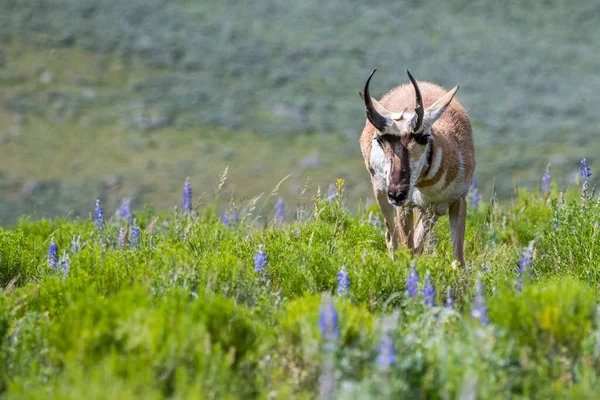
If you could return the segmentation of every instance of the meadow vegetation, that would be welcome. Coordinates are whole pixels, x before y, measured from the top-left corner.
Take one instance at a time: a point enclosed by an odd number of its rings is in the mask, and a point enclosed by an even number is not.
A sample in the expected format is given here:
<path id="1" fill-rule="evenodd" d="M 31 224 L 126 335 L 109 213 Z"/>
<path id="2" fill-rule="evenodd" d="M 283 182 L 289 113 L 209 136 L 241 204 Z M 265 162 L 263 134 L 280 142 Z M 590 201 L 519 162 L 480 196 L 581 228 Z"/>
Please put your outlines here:
<path id="1" fill-rule="evenodd" d="M 392 260 L 387 252 L 377 206 L 364 205 L 349 210 L 341 178 L 334 191 L 316 195 L 307 207 L 262 200 L 222 212 L 192 196 L 190 181 L 186 182 L 181 207 L 170 213 L 155 212 L 152 207 L 132 210 L 127 203 L 113 210 L 98 203 L 90 220 L 21 218 L 15 228 L 0 230 L 0 395 L 4 398 L 239 398 L 541 398 L 595 398 L 600 387 L 599 244 L 600 203 L 594 195 L 584 167 L 581 184 L 562 193 L 548 176 L 542 190 L 518 190 L 510 204 L 502 207 L 491 197 L 469 207 L 466 238 L 466 267 L 453 265 L 447 218 L 439 222 L 423 256 L 415 258 L 401 249 Z"/>
<path id="2" fill-rule="evenodd" d="M 391 398 L 596 398 L 600 385 L 600 239 L 600 203 L 586 165 L 572 168 L 582 155 L 594 166 L 599 125 L 596 104 L 600 4 L 554 0 L 509 4 L 491 1 L 399 2 L 315 1 L 290 2 L 275 0 L 207 2 L 152 0 L 0 1 L 0 391 L 5 399 L 206 398 L 338 398 L 342 399 Z M 405 66 L 418 77 L 450 87 L 460 83 L 459 101 L 468 109 L 475 133 L 478 184 L 470 194 L 466 238 L 466 266 L 454 265 L 447 218 L 438 222 L 423 256 L 415 258 L 401 248 L 392 260 L 386 248 L 378 207 L 365 199 L 371 190 L 357 140 L 364 123 L 364 110 L 357 93 L 371 69 L 379 68 L 374 96 L 405 80 Z M 174 209 L 185 181 L 182 205 Z"/>

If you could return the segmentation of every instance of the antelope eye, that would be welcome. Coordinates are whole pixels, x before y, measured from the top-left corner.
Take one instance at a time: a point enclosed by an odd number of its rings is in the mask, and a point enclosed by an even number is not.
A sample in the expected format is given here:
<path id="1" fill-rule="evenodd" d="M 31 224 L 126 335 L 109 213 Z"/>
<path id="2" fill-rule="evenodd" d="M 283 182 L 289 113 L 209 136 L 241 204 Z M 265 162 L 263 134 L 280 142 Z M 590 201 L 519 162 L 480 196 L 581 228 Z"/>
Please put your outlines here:
<path id="1" fill-rule="evenodd" d="M 426 135 L 419 135 L 414 137 L 415 142 L 420 145 L 426 145 L 431 137 L 432 136 L 428 134 Z"/>

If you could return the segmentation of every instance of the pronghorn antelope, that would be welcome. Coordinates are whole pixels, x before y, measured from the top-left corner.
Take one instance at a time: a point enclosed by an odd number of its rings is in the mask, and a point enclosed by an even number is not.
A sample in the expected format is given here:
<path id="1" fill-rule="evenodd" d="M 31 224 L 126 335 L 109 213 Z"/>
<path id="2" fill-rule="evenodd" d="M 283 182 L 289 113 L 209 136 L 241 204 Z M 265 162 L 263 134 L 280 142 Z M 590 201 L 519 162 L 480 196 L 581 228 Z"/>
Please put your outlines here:
<path id="1" fill-rule="evenodd" d="M 366 81 L 364 93 L 360 93 L 365 105 L 367 121 L 360 138 L 360 144 L 367 168 L 371 175 L 374 193 L 386 223 L 386 244 L 393 254 L 400 240 L 417 255 L 423 251 L 425 238 L 440 216 L 449 213 L 454 259 L 465 265 L 463 252 L 466 212 L 466 196 L 470 187 L 475 166 L 475 159 L 471 125 L 464 109 L 454 97 L 459 85 L 448 92 L 438 85 L 423 81 L 418 83 L 407 70 L 412 86 L 408 84 L 399 85 L 390 91 L 378 101 L 370 96 L 369 85 L 375 69 Z M 412 220 L 414 207 L 420 211 L 416 221 Z M 394 221 L 394 207 L 398 207 L 396 223 Z"/>

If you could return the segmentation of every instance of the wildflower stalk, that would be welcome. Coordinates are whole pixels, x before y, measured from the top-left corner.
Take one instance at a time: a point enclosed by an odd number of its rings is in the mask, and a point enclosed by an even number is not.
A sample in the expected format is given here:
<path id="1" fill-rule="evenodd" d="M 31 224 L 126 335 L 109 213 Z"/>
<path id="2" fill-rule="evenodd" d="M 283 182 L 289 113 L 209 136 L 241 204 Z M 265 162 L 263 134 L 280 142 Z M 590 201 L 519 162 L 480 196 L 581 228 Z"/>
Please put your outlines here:
<path id="1" fill-rule="evenodd" d="M 228 227 L 230 226 L 230 219 L 228 211 L 225 211 L 223 216 L 221 220 L 223 226 Z"/>
<path id="2" fill-rule="evenodd" d="M 589 192 L 589 179 L 591 176 L 591 167 L 587 163 L 586 159 L 584 157 L 580 163 L 580 176 L 582 180 L 581 199 L 581 207 L 582 211 L 585 211 L 587 201 L 593 197 L 593 193 L 590 197 Z"/>
<path id="3" fill-rule="evenodd" d="M 54 240 L 52 236 L 51 241 L 48 250 L 47 257 L 48 265 L 52 268 L 56 268 L 58 264 L 58 247 Z"/>
<path id="4" fill-rule="evenodd" d="M 69 270 L 70 259 L 68 255 L 65 251 L 60 261 L 60 265 L 63 272 L 63 278 L 66 278 L 67 275 Z"/>
<path id="5" fill-rule="evenodd" d="M 336 278 L 338 282 L 337 291 L 337 295 L 340 296 L 348 296 L 349 294 L 350 283 L 350 279 L 345 267 L 344 265 L 339 272 Z"/>
<path id="6" fill-rule="evenodd" d="M 127 220 L 127 221 L 131 222 L 132 216 L 131 210 L 130 207 L 130 200 L 125 198 L 122 202 L 120 207 L 119 212 L 121 219 Z"/>
<path id="7" fill-rule="evenodd" d="M 319 378 L 319 391 L 320 397 L 328 399 L 334 397 L 335 389 L 335 350 L 340 333 L 339 328 L 339 316 L 330 297 L 326 296 L 324 303 L 320 306 L 318 323 L 323 341 L 323 345 L 324 357 L 321 376 Z"/>
<path id="8" fill-rule="evenodd" d="M 330 184 L 328 190 L 327 200 L 328 202 L 332 202 L 337 196 L 336 188 L 334 184 Z"/>
<path id="9" fill-rule="evenodd" d="M 487 325 L 489 322 L 487 315 L 487 307 L 485 303 L 485 298 L 482 281 L 479 277 L 476 282 L 475 290 L 476 290 L 471 313 L 471 316 L 479 321 L 483 325 Z"/>
<path id="10" fill-rule="evenodd" d="M 531 241 L 519 260 L 518 265 L 519 265 L 517 270 L 518 274 L 518 281 L 516 287 L 517 290 L 520 291 L 522 290 L 523 277 L 523 272 L 527 271 L 531 275 L 530 267 L 532 262 L 535 241 Z"/>
<path id="11" fill-rule="evenodd" d="M 72 236 L 71 247 L 71 252 L 74 254 L 78 253 L 80 250 L 82 246 L 81 245 L 81 236 L 77 235 L 78 236 L 74 235 Z"/>
<path id="12" fill-rule="evenodd" d="M 285 205 L 283 199 L 280 198 L 277 203 L 276 208 L 276 218 L 279 223 L 282 223 L 284 219 L 285 211 Z"/>
<path id="13" fill-rule="evenodd" d="M 94 222 L 99 232 L 103 232 L 103 214 L 104 216 L 103 210 L 100 205 L 100 201 L 98 198 L 96 201 L 94 212 Z"/>
<path id="14" fill-rule="evenodd" d="M 127 243 L 126 240 L 126 229 L 123 227 L 121 227 L 119 232 L 118 239 L 118 243 L 120 248 L 123 249 L 125 248 Z"/>
<path id="15" fill-rule="evenodd" d="M 380 372 L 387 372 L 391 366 L 395 364 L 397 360 L 396 357 L 396 352 L 393 340 L 391 336 L 392 332 L 397 328 L 397 315 L 395 312 L 394 314 L 387 316 L 382 319 L 382 330 L 377 351 L 377 356 L 376 361 Z"/>
<path id="16" fill-rule="evenodd" d="M 267 258 L 266 260 L 267 253 L 263 249 L 263 245 L 260 245 L 258 249 L 256 251 L 254 257 L 254 271 L 261 274 L 264 273 L 265 269 L 264 268 L 267 264 Z"/>
<path id="17" fill-rule="evenodd" d="M 416 269 L 414 260 L 413 260 L 409 274 L 406 281 L 406 292 L 409 297 L 416 298 L 418 295 L 418 289 L 419 277 L 418 272 Z"/>
<path id="18" fill-rule="evenodd" d="M 130 238 L 131 243 L 131 247 L 134 248 L 138 246 L 139 245 L 140 237 L 140 229 L 138 225 L 137 226 L 137 221 L 134 219 L 131 229 Z"/>
<path id="19" fill-rule="evenodd" d="M 187 177 L 184 183 L 184 188 L 182 194 L 182 210 L 184 214 L 188 214 L 192 212 L 192 190 L 191 186 L 190 179 L 191 178 Z"/>
<path id="20" fill-rule="evenodd" d="M 423 287 L 423 295 L 424 301 L 426 306 L 430 307 L 434 307 L 435 305 L 435 293 L 436 295 L 435 287 L 431 279 L 430 273 L 431 272 L 427 271 L 425 281 L 425 283 Z"/>
<path id="21" fill-rule="evenodd" d="M 550 171 L 550 164 L 548 164 L 544 174 L 542 178 L 542 190 L 546 198 L 547 198 L 550 193 L 551 176 Z"/>

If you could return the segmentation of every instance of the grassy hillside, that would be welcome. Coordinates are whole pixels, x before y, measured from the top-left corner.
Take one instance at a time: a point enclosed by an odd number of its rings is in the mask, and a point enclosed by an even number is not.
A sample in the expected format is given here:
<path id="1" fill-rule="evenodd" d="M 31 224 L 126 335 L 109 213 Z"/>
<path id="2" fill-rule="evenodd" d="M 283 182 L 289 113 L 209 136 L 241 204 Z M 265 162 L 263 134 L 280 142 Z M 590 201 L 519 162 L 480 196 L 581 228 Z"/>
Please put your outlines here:
<path id="1" fill-rule="evenodd" d="M 372 68 L 381 69 L 374 90 L 380 93 L 397 83 L 406 81 L 403 71 L 407 66 L 421 79 L 433 80 L 447 86 L 463 84 L 461 96 L 479 127 L 492 138 L 520 140 L 520 144 L 530 142 L 529 131 L 535 138 L 560 139 L 573 128 L 581 133 L 569 139 L 574 141 L 597 131 L 595 110 L 591 102 L 600 83 L 594 67 L 597 56 L 594 45 L 600 38 L 595 22 L 600 13 L 600 5 L 584 1 L 575 7 L 563 0 L 507 5 L 488 0 L 475 5 L 459 0 L 435 4 L 387 0 L 374 4 L 355 1 L 331 1 L 324 7 L 320 1 L 310 0 L 292 4 L 279 0 L 263 0 L 255 2 L 230 1 L 213 4 L 195 1 L 138 0 L 127 2 L 108 0 L 70 0 L 59 2 L 38 0 L 29 2 L 4 2 L 2 32 L 6 38 L 15 35 L 42 46 L 76 46 L 93 52 L 118 54 L 127 64 L 137 55 L 149 66 L 167 69 L 167 73 L 137 82 L 135 88 L 144 99 L 156 106 L 162 116 L 176 125 L 219 125 L 273 133 L 349 131 L 355 133 L 364 117 L 357 93 Z"/>
<path id="2" fill-rule="evenodd" d="M 217 127 L 189 128 L 164 127 L 159 130 L 144 125 L 154 117 L 151 109 L 142 109 L 131 86 L 137 80 L 152 76 L 158 72 L 139 66 L 126 71 L 118 58 L 87 54 L 78 49 L 65 48 L 48 51 L 15 40 L 2 47 L 7 61 L 0 82 L 0 100 L 11 107 L 0 110 L 0 177 L 0 223 L 14 223 L 22 213 L 38 217 L 65 216 L 70 213 L 85 218 L 90 211 L 89 198 L 99 198 L 107 205 L 116 207 L 124 197 L 131 199 L 134 206 L 150 203 L 166 211 L 180 202 L 176 192 L 186 177 L 190 176 L 198 194 L 212 195 L 220 175 L 227 169 L 227 180 L 220 194 L 224 204 L 232 198 L 238 206 L 261 193 L 266 197 L 284 177 L 291 175 L 282 184 L 278 194 L 291 203 L 305 203 L 321 184 L 325 191 L 339 176 L 347 179 L 350 197 L 356 200 L 368 193 L 370 183 L 355 139 L 340 140 L 340 135 L 299 135 L 292 137 L 268 137 L 250 132 L 232 131 Z M 10 110 L 16 104 L 32 112 L 20 113 Z M 50 81 L 40 81 L 43 75 L 51 76 Z M 108 65 L 105 71 L 98 68 L 101 64 Z"/>
<path id="3" fill-rule="evenodd" d="M 373 3 L 338 1 L 323 3 L 311 0 L 292 4 L 274 0 L 211 3 L 190 1 L 35 0 L 26 2 L 11 0 L 0 5 L 0 223 L 12 223 L 23 213 L 45 216 L 88 213 L 87 198 L 101 197 L 109 204 L 117 204 L 123 196 L 131 196 L 138 205 L 148 202 L 165 209 L 177 201 L 168 197 L 187 174 L 193 177 L 196 187 L 212 181 L 229 165 L 237 199 L 270 191 L 283 176 L 293 175 L 281 189 L 287 201 L 296 201 L 307 181 L 313 194 L 318 184 L 326 187 L 339 176 L 345 176 L 351 202 L 371 195 L 356 141 L 365 117 L 357 92 L 371 69 L 380 69 L 372 90 L 377 97 L 394 85 L 406 81 L 404 68 L 408 66 L 417 78 L 431 80 L 449 87 L 460 83 L 459 100 L 468 108 L 475 129 L 480 189 L 489 194 L 494 180 L 501 199 L 512 196 L 514 184 L 536 186 L 547 164 L 552 162 L 554 175 L 561 185 L 572 184 L 578 159 L 584 156 L 594 162 L 600 121 L 594 105 L 600 84 L 597 72 L 598 56 L 594 46 L 600 39 L 596 24 L 600 6 L 593 2 L 573 4 L 560 0 L 510 5 L 485 0 L 474 5 L 458 0 L 435 4 L 389 1 Z"/>
<path id="4" fill-rule="evenodd" d="M 238 219 L 225 225 L 211 206 L 195 207 L 191 213 L 155 214 L 149 209 L 133 209 L 133 216 L 113 217 L 114 208 L 104 208 L 102 220 L 97 213 L 93 221 L 45 220 L 34 222 L 25 217 L 14 230 L 0 230 L 0 393 L 6 399 L 40 398 L 227 398 L 595 398 L 600 384 L 598 357 L 600 322 L 597 307 L 600 279 L 598 233 L 600 209 L 587 184 L 560 194 L 553 183 L 548 194 L 521 191 L 508 208 L 492 203 L 469 209 L 466 242 L 467 267 L 453 266 L 447 219 L 442 219 L 424 256 L 413 259 L 403 250 L 391 261 L 374 207 L 348 212 L 340 179 L 336 198 L 317 197 L 297 221 L 295 206 L 288 205 L 280 219 L 274 218 L 262 229 L 257 229 L 258 208 L 238 209 Z"/>

